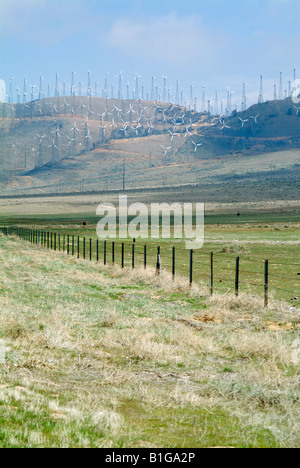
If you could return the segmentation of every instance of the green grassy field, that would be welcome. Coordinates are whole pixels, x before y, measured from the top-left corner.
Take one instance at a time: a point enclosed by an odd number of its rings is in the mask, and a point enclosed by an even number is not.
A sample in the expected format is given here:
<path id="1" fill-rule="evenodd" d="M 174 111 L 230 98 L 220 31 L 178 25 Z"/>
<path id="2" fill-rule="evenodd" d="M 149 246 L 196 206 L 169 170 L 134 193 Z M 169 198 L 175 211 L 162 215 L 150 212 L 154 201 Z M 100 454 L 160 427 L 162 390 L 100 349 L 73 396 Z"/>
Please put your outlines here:
<path id="1" fill-rule="evenodd" d="M 145 272 L 141 267 L 134 271 L 75 259 L 61 252 L 53 252 L 14 238 L 0 236 L 0 258 L 2 269 L 0 280 L 1 315 L 0 336 L 6 351 L 5 362 L 0 365 L 0 447 L 203 447 L 220 446 L 243 447 L 299 447 L 299 366 L 292 361 L 293 341 L 299 337 L 299 314 L 287 314 L 285 304 L 272 302 L 267 310 L 263 308 L 261 300 L 245 294 L 237 298 L 232 294 L 209 296 L 207 288 L 195 284 L 191 290 L 180 278 L 173 283 L 167 271 L 159 279 L 151 268 Z M 210 234 L 215 241 L 220 232 L 212 230 Z M 283 231 L 288 238 L 294 234 Z"/>
<path id="2" fill-rule="evenodd" d="M 300 243 L 300 227 L 298 211 L 288 213 L 260 212 L 245 213 L 240 219 L 235 214 L 218 213 L 208 213 L 205 219 L 205 244 L 203 248 L 194 252 L 193 279 L 198 285 L 209 286 L 211 270 L 210 255 L 214 252 L 214 291 L 221 293 L 233 292 L 235 287 L 235 273 L 236 257 L 240 256 L 240 291 L 257 295 L 263 300 L 264 290 L 264 262 L 269 259 L 269 289 L 270 297 L 276 300 L 283 300 L 287 302 L 287 313 L 289 308 L 300 305 L 300 260 L 294 254 Z M 59 250 L 59 235 L 61 250 L 67 250 L 67 240 L 69 235 L 69 250 L 72 254 L 72 238 L 74 235 L 74 255 L 77 255 L 79 238 L 79 256 L 83 258 L 83 238 L 86 238 L 86 259 L 90 259 L 90 238 L 92 242 L 92 260 L 97 259 L 96 248 L 97 237 L 96 232 L 97 217 L 73 213 L 66 216 L 60 215 L 30 217 L 10 216 L 1 217 L 6 225 L 17 225 L 21 227 L 57 233 L 57 250 Z M 137 239 L 135 246 L 135 267 L 144 265 L 144 246 L 147 246 L 147 265 L 155 267 L 157 258 L 157 247 L 161 246 L 161 259 L 163 271 L 167 273 L 172 272 L 172 247 L 176 247 L 176 275 L 186 279 L 189 278 L 190 258 L 184 242 L 172 239 L 148 240 Z M 125 243 L 125 266 L 130 267 L 132 263 L 132 240 L 115 240 L 115 263 L 121 266 L 121 244 Z M 108 264 L 113 264 L 112 241 L 108 240 L 107 244 L 106 259 Z M 99 241 L 99 260 L 104 262 L 104 241 Z M 88 221 L 87 227 L 82 227 L 82 218 Z"/>

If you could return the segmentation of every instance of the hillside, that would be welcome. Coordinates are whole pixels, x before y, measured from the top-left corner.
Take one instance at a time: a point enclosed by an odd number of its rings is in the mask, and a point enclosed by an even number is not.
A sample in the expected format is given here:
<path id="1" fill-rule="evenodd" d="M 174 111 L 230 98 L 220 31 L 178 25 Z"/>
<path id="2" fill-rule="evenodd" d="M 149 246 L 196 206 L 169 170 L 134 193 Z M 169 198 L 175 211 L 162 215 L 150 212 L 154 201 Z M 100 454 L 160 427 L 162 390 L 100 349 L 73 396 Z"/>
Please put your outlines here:
<path id="1" fill-rule="evenodd" d="M 118 191 L 123 189 L 123 175 L 126 189 L 158 188 L 173 186 L 208 184 L 226 186 L 235 182 L 263 184 L 271 181 L 279 187 L 283 185 L 283 198 L 288 197 L 289 185 L 297 184 L 299 179 L 300 149 L 300 120 L 291 100 L 269 102 L 251 107 L 245 112 L 228 117 L 224 120 L 205 114 L 201 114 L 176 106 L 148 102 L 124 101 L 82 97 L 51 98 L 17 105 L 0 104 L 0 195 L 4 196 L 25 194 L 70 193 L 97 191 Z M 241 118 L 246 122 L 242 127 Z"/>

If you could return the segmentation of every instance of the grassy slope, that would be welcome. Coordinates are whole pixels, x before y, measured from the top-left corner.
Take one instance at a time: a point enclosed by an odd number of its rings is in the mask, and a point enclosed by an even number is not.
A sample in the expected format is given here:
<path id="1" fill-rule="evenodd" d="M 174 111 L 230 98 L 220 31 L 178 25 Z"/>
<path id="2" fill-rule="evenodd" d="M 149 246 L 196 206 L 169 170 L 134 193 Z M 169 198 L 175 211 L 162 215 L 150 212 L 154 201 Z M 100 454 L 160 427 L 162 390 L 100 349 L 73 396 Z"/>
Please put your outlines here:
<path id="1" fill-rule="evenodd" d="M 260 301 L 243 296 L 239 299 L 230 296 L 208 299 L 205 291 L 196 288 L 187 292 L 182 281 L 173 285 L 166 274 L 162 280 L 155 279 L 152 272 L 136 271 L 134 279 L 130 269 L 125 277 L 119 270 L 74 260 L 15 240 L 0 237 L 0 259 L 2 267 L 0 282 L 1 313 L 0 334 L 6 345 L 6 364 L 0 366 L 0 447 L 68 446 L 183 447 L 221 446 L 250 447 L 299 446 L 299 368 L 291 363 L 292 341 L 299 336 L 298 319 L 293 323 L 277 304 L 266 311 L 262 310 Z"/>

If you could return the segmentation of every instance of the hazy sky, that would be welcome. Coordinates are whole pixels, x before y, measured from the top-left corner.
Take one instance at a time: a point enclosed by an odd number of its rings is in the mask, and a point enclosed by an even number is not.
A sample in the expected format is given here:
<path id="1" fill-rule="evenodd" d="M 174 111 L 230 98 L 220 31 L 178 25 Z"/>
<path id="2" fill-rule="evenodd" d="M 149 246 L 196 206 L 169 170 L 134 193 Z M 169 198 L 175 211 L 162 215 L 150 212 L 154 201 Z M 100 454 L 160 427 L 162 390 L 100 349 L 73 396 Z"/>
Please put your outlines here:
<path id="1" fill-rule="evenodd" d="M 188 85 L 194 84 L 196 94 L 201 101 L 202 87 L 206 86 L 207 98 L 213 96 L 218 88 L 221 98 L 225 97 L 227 86 L 232 89 L 239 105 L 243 80 L 247 83 L 249 101 L 256 99 L 259 93 L 259 75 L 264 74 L 265 97 L 272 97 L 274 80 L 279 81 L 279 72 L 283 72 L 285 90 L 288 86 L 288 80 L 292 80 L 294 67 L 299 70 L 296 77 L 300 77 L 299 38 L 300 0 L 292 0 L 0 0 L 0 76 L 9 88 L 9 77 L 14 77 L 14 94 L 17 84 L 23 90 L 23 78 L 27 77 L 30 84 L 38 84 L 41 72 L 45 78 L 43 85 L 46 91 L 48 82 L 54 88 L 56 71 L 60 76 L 61 81 L 66 81 L 69 90 L 72 70 L 76 71 L 76 81 L 87 82 L 87 71 L 91 69 L 93 81 L 99 81 L 99 95 L 104 85 L 104 74 L 110 71 L 109 80 L 114 81 L 116 94 L 118 85 L 117 75 L 122 69 L 124 74 L 123 91 L 124 97 L 127 81 L 133 88 L 135 71 L 141 75 L 146 90 L 150 90 L 152 76 L 156 76 L 156 83 L 162 88 L 162 74 L 168 75 L 168 87 L 172 87 L 171 94 L 175 95 L 176 80 L 179 79 L 186 98 L 189 99 Z"/>

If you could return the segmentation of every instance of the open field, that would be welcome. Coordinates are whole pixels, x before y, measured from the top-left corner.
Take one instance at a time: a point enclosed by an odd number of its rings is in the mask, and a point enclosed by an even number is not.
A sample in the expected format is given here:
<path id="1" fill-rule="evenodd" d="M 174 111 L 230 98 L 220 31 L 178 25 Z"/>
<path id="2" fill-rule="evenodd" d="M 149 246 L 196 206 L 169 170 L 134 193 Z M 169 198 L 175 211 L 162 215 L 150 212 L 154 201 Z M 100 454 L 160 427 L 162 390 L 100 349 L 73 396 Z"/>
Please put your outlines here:
<path id="1" fill-rule="evenodd" d="M 206 288 L 194 286 L 191 291 L 182 279 L 173 283 L 167 273 L 161 278 L 155 278 L 153 270 L 126 270 L 126 276 L 119 269 L 82 261 L 10 238 L 0 236 L 0 257 L 2 268 L 0 283 L 1 311 L 0 336 L 6 345 L 6 362 L 0 366 L 0 389 L 0 445 L 4 447 L 100 447 L 198 447 L 221 446 L 246 447 L 299 447 L 299 366 L 292 362 L 292 344 L 299 336 L 299 314 L 286 314 L 286 304 L 272 302 L 268 310 L 263 310 L 260 300 L 246 295 L 239 297 L 218 295 L 210 299 Z"/>
<path id="2" fill-rule="evenodd" d="M 199 251 L 195 251 L 194 258 L 193 278 L 196 283 L 210 286 L 210 253 L 214 252 L 214 290 L 224 293 L 233 292 L 235 285 L 235 269 L 236 257 L 240 256 L 240 288 L 243 292 L 255 294 L 262 298 L 264 293 L 264 261 L 269 259 L 270 291 L 271 297 L 280 300 L 284 299 L 292 307 L 300 305 L 300 262 L 295 255 L 295 249 L 299 248 L 300 240 L 299 234 L 300 226 L 300 201 L 278 201 L 252 203 L 248 202 L 231 204 L 210 203 L 206 205 L 205 228 L 205 246 Z M 86 240 L 86 257 L 89 258 L 89 240 L 92 239 L 92 258 L 96 259 L 96 224 L 99 220 L 95 214 L 99 201 L 118 203 L 117 194 L 113 197 L 95 196 L 16 199 L 1 201 L 2 216 L 1 225 L 16 225 L 20 227 L 55 233 L 61 237 L 61 246 L 66 244 L 69 235 L 70 247 L 74 235 L 74 253 L 77 254 L 79 237 L 79 254 L 83 257 L 83 236 Z M 172 272 L 172 246 L 176 247 L 176 274 L 189 278 L 189 253 L 181 240 L 149 240 L 137 240 L 135 247 L 135 266 L 143 266 L 144 245 L 147 245 L 147 260 L 149 265 L 154 267 L 156 263 L 157 246 L 161 246 L 161 256 L 163 271 Z M 115 243 L 115 263 L 121 266 L 121 244 L 125 242 L 125 266 L 132 266 L 132 241 L 117 239 Z M 140 196 L 136 194 L 129 195 L 129 203 L 136 201 L 160 201 L 157 193 Z M 176 192 L 169 193 L 165 192 L 160 195 L 164 201 L 178 201 Z M 107 263 L 112 263 L 112 241 L 107 241 Z M 103 241 L 99 247 L 99 259 L 104 260 Z M 83 219 L 89 223 L 87 227 L 82 226 Z M 241 217 L 236 216 L 237 211 L 241 211 Z M 90 211 L 94 206 L 94 213 Z"/>

